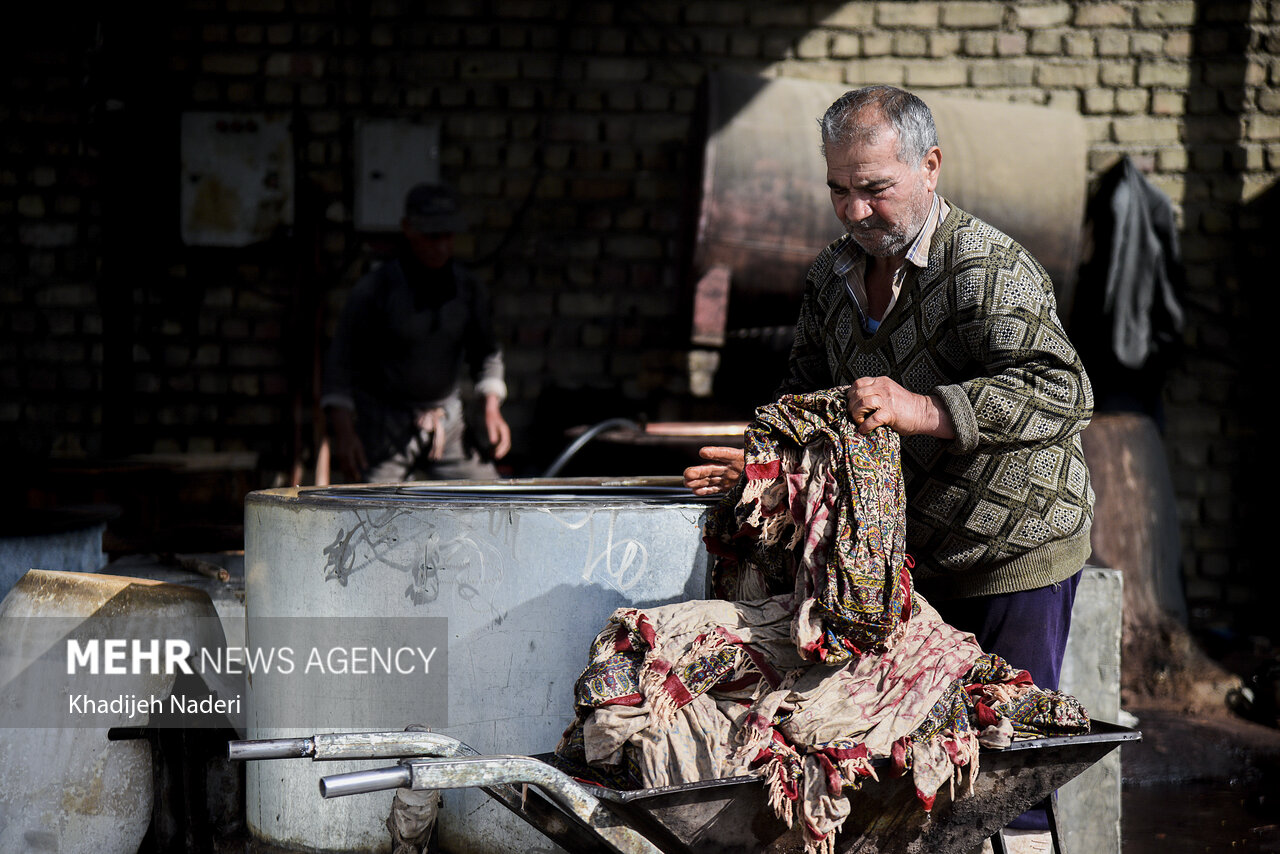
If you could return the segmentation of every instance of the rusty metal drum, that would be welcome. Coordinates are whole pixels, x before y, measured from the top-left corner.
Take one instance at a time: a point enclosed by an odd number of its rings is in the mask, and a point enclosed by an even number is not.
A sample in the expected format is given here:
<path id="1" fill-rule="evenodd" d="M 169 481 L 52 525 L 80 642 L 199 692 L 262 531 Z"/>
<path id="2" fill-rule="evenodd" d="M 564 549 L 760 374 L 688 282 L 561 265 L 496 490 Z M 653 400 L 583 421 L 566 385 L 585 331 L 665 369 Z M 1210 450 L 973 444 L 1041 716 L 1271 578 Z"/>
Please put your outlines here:
<path id="1" fill-rule="evenodd" d="M 849 86 L 828 82 L 711 72 L 706 81 L 706 127 L 693 273 L 695 280 L 720 265 L 730 274 L 729 329 L 771 326 L 793 323 L 806 269 L 818 252 L 842 232 L 828 197 L 817 119 Z M 954 204 L 994 225 L 1024 245 L 1045 266 L 1055 283 L 1061 315 L 1068 316 L 1080 256 L 1086 186 L 1086 137 L 1083 119 L 1074 112 L 1032 105 L 927 94 L 923 96 L 934 115 L 943 156 L 939 192 Z"/>

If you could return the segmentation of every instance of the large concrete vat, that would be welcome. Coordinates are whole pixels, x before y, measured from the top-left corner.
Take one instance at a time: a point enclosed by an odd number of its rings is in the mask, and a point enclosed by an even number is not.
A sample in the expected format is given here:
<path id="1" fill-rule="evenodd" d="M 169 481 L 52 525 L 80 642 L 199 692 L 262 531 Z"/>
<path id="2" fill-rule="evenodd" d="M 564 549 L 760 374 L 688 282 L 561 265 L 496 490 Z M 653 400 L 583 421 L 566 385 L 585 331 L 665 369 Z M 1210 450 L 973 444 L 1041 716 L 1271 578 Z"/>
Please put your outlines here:
<path id="1" fill-rule="evenodd" d="M 550 751 L 571 717 L 573 684 L 583 665 L 590 640 L 615 608 L 703 597 L 707 561 L 700 540 L 700 523 L 708 504 L 665 481 L 537 481 L 509 484 L 428 484 L 397 487 L 294 488 L 252 493 L 246 501 L 246 600 L 250 641 L 259 618 L 379 618 L 402 628 L 405 619 L 447 618 L 447 727 L 432 719 L 386 721 L 385 696 L 344 696 L 328 706 L 335 722 L 370 721 L 358 730 L 425 723 L 487 752 L 526 754 Z M 247 821 L 256 839 L 289 850 L 384 851 L 390 843 L 384 825 L 391 793 L 321 801 L 316 786 L 319 775 L 370 766 L 279 761 L 251 763 L 247 769 Z M 439 825 L 442 846 L 451 852 L 548 851 L 550 843 L 477 793 L 448 792 Z M 279 712 L 293 702 L 287 682 L 265 674 L 253 677 L 248 713 L 250 738 L 289 737 L 325 730 L 324 719 L 309 708 L 309 727 L 280 726 Z"/>

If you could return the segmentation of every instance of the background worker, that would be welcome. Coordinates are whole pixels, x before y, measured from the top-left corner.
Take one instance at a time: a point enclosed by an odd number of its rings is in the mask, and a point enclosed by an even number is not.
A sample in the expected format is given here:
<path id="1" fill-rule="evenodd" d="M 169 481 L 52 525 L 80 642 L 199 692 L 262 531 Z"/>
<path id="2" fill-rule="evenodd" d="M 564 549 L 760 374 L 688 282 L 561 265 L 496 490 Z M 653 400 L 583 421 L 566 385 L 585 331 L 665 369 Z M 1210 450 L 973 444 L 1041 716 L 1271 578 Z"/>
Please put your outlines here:
<path id="1" fill-rule="evenodd" d="M 419 479 L 466 479 L 498 477 L 491 460 L 503 458 L 511 446 L 511 432 L 500 410 L 506 395 L 502 354 L 493 329 L 489 296 L 483 285 L 469 276 L 453 257 L 454 235 L 464 226 L 456 193 L 442 184 L 418 184 L 407 193 L 401 228 L 404 240 L 398 255 L 359 279 L 344 306 L 328 356 L 322 401 L 332 438 L 334 463 L 350 481 L 391 482 Z M 480 442 L 469 442 L 459 384 L 463 363 L 469 367 L 476 395 L 483 399 L 483 430 Z"/>

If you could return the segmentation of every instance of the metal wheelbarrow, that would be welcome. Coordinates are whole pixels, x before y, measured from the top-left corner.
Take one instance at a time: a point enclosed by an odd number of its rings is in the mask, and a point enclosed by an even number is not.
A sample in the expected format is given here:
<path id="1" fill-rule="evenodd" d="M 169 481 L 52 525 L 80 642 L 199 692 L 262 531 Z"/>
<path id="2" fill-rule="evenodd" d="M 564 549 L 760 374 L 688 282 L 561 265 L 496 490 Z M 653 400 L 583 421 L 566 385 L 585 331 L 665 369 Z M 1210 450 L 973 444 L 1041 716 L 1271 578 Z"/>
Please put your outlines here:
<path id="1" fill-rule="evenodd" d="M 788 854 L 805 849 L 799 824 L 790 829 L 768 807 L 759 777 L 747 776 L 643 790 L 616 790 L 580 780 L 551 765 L 550 756 L 485 756 L 455 738 L 413 729 L 402 732 L 338 733 L 301 738 L 234 741 L 228 746 L 231 759 L 400 760 L 397 765 L 324 777 L 319 781 L 320 796 L 328 798 L 401 788 L 420 790 L 479 788 L 568 852 L 582 854 L 605 851 L 617 854 Z M 852 854 L 966 854 L 990 837 L 995 854 L 1006 851 L 1000 829 L 1027 809 L 1043 802 L 1047 806 L 1056 852 L 1064 854 L 1050 794 L 1124 742 L 1141 739 L 1139 731 L 1095 720 L 1089 734 L 1020 740 L 1001 750 L 982 750 L 972 794 L 959 794 L 953 801 L 947 788 L 940 790 L 931 813 L 924 813 L 908 777 L 869 782 L 850 796 L 852 811 L 836 839 L 836 852 Z"/>

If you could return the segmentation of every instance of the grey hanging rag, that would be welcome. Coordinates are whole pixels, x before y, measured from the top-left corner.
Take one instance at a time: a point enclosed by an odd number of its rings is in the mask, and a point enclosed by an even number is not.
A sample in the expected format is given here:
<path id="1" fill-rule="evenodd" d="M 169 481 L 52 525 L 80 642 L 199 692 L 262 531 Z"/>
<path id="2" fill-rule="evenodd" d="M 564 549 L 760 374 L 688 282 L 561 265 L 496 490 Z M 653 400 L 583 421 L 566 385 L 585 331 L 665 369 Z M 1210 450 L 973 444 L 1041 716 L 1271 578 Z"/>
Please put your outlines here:
<path id="1" fill-rule="evenodd" d="M 1103 176 L 1089 207 L 1094 245 L 1093 256 L 1082 269 L 1070 330 L 1091 379 L 1100 410 L 1111 408 L 1147 410 L 1156 415 L 1158 393 L 1166 368 L 1181 350 L 1184 313 L 1180 300 L 1185 280 L 1172 201 L 1145 178 L 1127 155 Z M 1112 405 L 1119 401 L 1131 405 Z"/>

